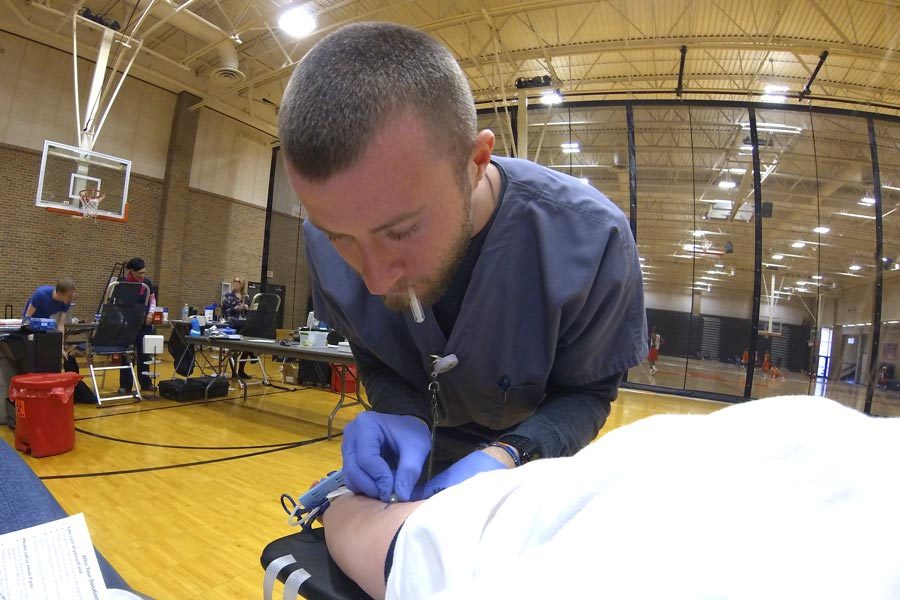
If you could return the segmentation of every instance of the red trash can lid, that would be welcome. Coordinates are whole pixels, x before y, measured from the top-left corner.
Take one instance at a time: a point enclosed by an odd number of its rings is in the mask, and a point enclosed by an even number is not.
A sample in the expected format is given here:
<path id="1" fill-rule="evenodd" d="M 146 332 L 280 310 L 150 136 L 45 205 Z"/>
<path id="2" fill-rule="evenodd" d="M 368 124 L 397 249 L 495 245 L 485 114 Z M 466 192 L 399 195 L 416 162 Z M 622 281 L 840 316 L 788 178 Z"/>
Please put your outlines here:
<path id="1" fill-rule="evenodd" d="M 74 387 L 77 383 L 83 379 L 82 375 L 72 372 L 64 372 L 62 373 L 30 373 L 15 376 L 11 378 L 11 385 L 27 389 L 50 389 L 58 387 Z"/>

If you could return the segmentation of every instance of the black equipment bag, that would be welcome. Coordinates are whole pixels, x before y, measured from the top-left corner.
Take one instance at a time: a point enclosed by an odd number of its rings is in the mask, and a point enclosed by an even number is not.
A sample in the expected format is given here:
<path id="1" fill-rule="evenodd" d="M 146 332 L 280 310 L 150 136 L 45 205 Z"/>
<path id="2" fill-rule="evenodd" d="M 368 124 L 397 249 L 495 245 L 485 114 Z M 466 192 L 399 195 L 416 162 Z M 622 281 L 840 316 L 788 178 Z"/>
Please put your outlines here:
<path id="1" fill-rule="evenodd" d="M 159 383 L 159 394 L 165 398 L 177 401 L 189 401 L 221 397 L 228 394 L 229 388 L 227 380 L 223 377 L 204 376 L 195 378 L 166 380 Z"/>

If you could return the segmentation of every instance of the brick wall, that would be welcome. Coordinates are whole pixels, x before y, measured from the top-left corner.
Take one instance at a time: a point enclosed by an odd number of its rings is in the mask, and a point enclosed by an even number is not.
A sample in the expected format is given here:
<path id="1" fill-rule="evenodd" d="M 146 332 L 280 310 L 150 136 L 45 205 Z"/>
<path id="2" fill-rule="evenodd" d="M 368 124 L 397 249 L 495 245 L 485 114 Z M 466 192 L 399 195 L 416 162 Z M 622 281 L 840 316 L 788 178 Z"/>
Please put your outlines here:
<path id="1" fill-rule="evenodd" d="M 51 284 L 60 276 L 73 276 L 78 284 L 78 294 L 72 315 L 87 319 L 93 315 L 105 287 L 106 279 L 113 264 L 136 255 L 152 256 L 156 249 L 156 222 L 160 207 L 161 180 L 132 174 L 130 187 L 129 220 L 125 223 L 85 220 L 52 213 L 34 205 L 40 166 L 40 152 L 0 143 L 0 204 L 3 208 L 0 227 L 0 305 L 12 304 L 15 316 L 19 315 L 32 291 L 40 285 Z"/>
<path id="2" fill-rule="evenodd" d="M 182 218 L 185 242 L 175 252 L 163 245 L 158 235 L 164 181 L 135 174 L 130 179 L 128 221 L 124 223 L 102 221 L 92 222 L 49 212 L 34 206 L 41 157 L 38 151 L 0 144 L 0 206 L 4 208 L 0 222 L 0 305 L 12 304 L 15 317 L 19 315 L 31 292 L 39 285 L 53 284 L 58 276 L 73 276 L 78 284 L 78 294 L 72 315 L 85 320 L 93 315 L 105 287 L 105 281 L 113 264 L 139 255 L 145 258 L 149 275 L 160 288 L 160 304 L 177 315 L 184 302 L 197 307 L 218 300 L 222 282 L 239 275 L 248 280 L 259 280 L 265 215 L 264 209 L 193 189 L 170 189 L 170 194 L 184 199 L 186 215 Z M 168 256 L 179 255 L 179 266 L 173 267 L 168 278 L 161 277 L 157 256 Z"/>
<path id="3" fill-rule="evenodd" d="M 183 245 L 181 252 L 182 267 L 179 284 L 181 292 L 177 306 L 181 306 L 186 302 L 192 306 L 203 306 L 213 301 L 218 301 L 222 282 L 231 282 L 235 276 L 241 276 L 246 281 L 258 281 L 261 273 L 262 248 L 265 220 L 265 209 L 199 190 L 189 189 L 187 193 L 188 214 L 185 224 L 186 237 L 189 241 Z"/>

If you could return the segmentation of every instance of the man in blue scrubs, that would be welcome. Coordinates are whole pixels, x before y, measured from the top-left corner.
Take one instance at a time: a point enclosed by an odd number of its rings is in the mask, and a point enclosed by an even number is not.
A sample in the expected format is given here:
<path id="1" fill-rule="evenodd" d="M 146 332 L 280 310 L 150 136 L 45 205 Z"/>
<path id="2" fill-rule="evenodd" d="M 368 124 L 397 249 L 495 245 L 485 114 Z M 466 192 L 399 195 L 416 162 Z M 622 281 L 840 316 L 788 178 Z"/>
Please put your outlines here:
<path id="1" fill-rule="evenodd" d="M 76 286 L 74 279 L 66 277 L 59 279 L 55 286 L 46 285 L 38 287 L 30 297 L 23 310 L 23 318 L 52 318 L 56 320 L 58 330 L 64 333 L 65 316 L 69 311 L 75 296 Z"/>
<path id="2" fill-rule="evenodd" d="M 448 50 L 422 32 L 387 23 L 364 23 L 346 26 L 317 43 L 295 70 L 280 109 L 280 135 L 290 182 L 309 215 L 304 227 L 316 314 L 348 338 L 374 410 L 361 414 L 345 428 L 342 446 L 345 478 L 352 491 L 381 499 L 425 497 L 485 470 L 516 466 L 537 458 L 572 455 L 595 438 L 607 417 L 623 373 L 647 356 L 647 336 L 638 253 L 625 216 L 603 194 L 573 178 L 527 161 L 493 156 L 494 136 L 489 130 L 477 132 L 473 99 L 466 78 Z M 438 410 L 433 410 L 430 391 L 434 358 L 453 354 L 459 365 L 438 375 Z M 432 445 L 437 476 L 428 482 L 423 474 Z M 437 425 L 433 445 L 430 427 Z"/>

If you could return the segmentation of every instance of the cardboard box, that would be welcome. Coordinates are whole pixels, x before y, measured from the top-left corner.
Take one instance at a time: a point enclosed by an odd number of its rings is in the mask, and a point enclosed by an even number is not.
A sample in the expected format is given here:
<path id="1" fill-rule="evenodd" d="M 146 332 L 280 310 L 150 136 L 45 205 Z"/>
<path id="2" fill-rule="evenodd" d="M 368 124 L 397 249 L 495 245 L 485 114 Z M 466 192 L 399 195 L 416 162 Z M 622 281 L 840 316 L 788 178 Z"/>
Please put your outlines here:
<path id="1" fill-rule="evenodd" d="M 297 363 L 293 363 L 285 362 L 282 366 L 281 370 L 282 374 L 282 382 L 296 385 L 299 384 L 299 369 Z"/>

